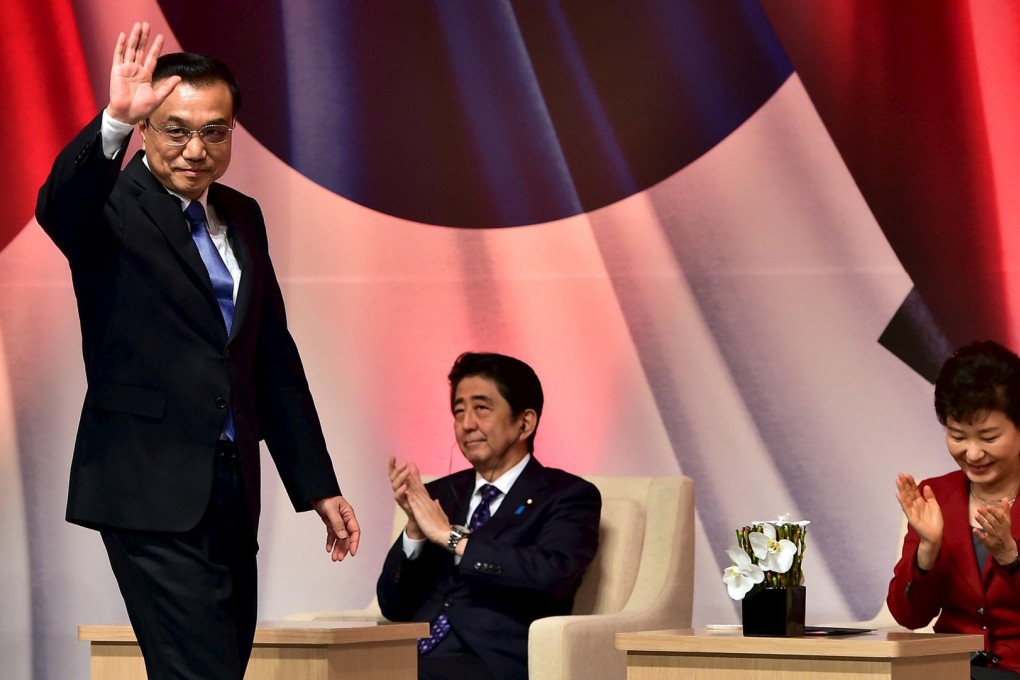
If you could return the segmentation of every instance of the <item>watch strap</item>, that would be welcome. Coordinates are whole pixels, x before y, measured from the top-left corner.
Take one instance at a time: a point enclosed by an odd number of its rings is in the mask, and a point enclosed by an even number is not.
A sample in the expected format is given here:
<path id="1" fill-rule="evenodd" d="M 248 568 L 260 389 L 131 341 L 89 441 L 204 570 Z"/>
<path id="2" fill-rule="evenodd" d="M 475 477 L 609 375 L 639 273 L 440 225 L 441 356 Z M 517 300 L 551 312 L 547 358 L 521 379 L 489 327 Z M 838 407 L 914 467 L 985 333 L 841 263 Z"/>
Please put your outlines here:
<path id="1" fill-rule="evenodd" d="M 472 533 L 466 527 L 459 525 L 451 525 L 450 529 L 450 533 L 447 544 L 447 550 L 451 553 L 455 553 L 457 545 L 459 544 L 460 540 Z"/>

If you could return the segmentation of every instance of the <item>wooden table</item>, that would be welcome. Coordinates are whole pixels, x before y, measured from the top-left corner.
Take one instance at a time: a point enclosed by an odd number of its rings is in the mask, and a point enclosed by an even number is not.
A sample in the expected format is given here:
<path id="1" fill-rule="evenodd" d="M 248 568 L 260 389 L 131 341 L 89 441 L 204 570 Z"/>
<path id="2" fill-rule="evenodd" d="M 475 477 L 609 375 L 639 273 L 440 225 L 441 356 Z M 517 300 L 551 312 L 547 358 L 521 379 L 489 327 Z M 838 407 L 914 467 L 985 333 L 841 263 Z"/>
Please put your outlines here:
<path id="1" fill-rule="evenodd" d="M 810 636 L 791 638 L 744 637 L 740 631 L 714 631 L 700 628 L 616 634 L 616 648 L 627 652 L 628 680 L 730 680 L 735 678 L 758 680 L 787 680 L 815 678 L 837 678 L 841 680 L 969 680 L 969 653 L 984 648 L 981 635 L 951 635 L 885 631 L 859 635 L 834 637 Z"/>
<path id="2" fill-rule="evenodd" d="M 428 623 L 395 623 L 379 624 L 361 621 L 284 621 L 262 623 L 257 627 L 252 654 L 244 680 L 338 680 L 342 679 L 375 680 L 414 680 L 417 676 L 417 639 L 429 635 Z M 78 627 L 78 639 L 91 642 L 91 679 L 96 680 L 146 680 L 146 675 L 141 653 L 130 625 L 84 625 Z"/>

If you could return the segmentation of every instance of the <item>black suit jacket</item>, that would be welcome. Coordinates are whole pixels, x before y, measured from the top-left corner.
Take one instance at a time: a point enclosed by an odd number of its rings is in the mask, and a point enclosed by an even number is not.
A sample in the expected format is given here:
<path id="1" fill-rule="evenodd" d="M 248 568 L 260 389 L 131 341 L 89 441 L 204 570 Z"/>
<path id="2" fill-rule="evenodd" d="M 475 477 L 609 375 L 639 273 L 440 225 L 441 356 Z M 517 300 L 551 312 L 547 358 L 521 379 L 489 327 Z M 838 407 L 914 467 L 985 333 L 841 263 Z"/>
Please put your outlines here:
<path id="1" fill-rule="evenodd" d="M 422 554 L 415 560 L 406 559 L 399 537 L 387 555 L 376 589 L 383 614 L 393 621 L 431 621 L 444 609 L 458 635 L 475 650 L 497 679 L 527 678 L 527 639 L 530 622 L 542 617 L 569 614 L 582 576 L 597 551 L 601 500 L 598 489 L 587 481 L 558 469 L 544 467 L 533 456 L 491 519 L 470 537 L 459 566 L 454 565 L 453 555 L 437 544 L 427 543 Z M 452 522 L 464 524 L 476 474 L 471 468 L 427 484 L 430 495 L 438 500 Z"/>
<path id="2" fill-rule="evenodd" d="M 208 201 L 227 224 L 231 244 L 242 271 L 231 337 L 227 335 L 206 269 L 192 239 L 178 199 L 169 194 L 143 164 L 141 151 L 121 172 L 121 162 L 103 156 L 98 116 L 59 154 L 37 200 L 36 218 L 69 261 L 81 327 L 83 355 L 88 388 L 80 419 L 71 469 L 67 520 L 88 526 L 161 531 L 184 531 L 195 525 L 205 511 L 211 490 L 213 457 L 228 405 L 233 411 L 247 499 L 253 523 L 257 526 L 260 503 L 259 439 L 265 439 L 296 510 L 310 509 L 310 500 L 340 493 L 297 350 L 287 327 L 282 296 L 269 256 L 265 222 L 256 201 L 218 183 L 209 188 Z"/>

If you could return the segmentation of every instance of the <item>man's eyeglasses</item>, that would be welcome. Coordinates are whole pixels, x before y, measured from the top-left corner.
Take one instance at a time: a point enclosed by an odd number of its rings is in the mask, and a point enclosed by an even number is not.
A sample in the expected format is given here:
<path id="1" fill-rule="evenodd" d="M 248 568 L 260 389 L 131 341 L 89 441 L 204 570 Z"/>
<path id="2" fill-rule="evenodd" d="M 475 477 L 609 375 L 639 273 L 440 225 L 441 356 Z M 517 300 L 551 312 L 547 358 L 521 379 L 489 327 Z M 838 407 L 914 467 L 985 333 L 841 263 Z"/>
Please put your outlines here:
<path id="1" fill-rule="evenodd" d="M 146 125 L 156 132 L 164 136 L 169 146 L 184 146 L 189 142 L 192 136 L 197 134 L 202 141 L 207 144 L 220 144 L 227 141 L 236 124 L 232 125 L 207 125 L 195 131 L 179 125 L 167 125 L 161 129 L 154 126 L 147 118 Z"/>

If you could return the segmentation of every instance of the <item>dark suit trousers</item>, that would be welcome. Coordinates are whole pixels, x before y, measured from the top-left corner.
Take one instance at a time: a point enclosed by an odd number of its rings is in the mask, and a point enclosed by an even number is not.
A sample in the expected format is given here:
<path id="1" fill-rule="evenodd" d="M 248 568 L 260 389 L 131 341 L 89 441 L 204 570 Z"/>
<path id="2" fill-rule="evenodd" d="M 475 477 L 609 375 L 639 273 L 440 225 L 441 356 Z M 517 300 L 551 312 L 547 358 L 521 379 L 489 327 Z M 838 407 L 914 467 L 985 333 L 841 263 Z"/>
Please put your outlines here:
<path id="1" fill-rule="evenodd" d="M 105 529 L 101 533 L 134 630 L 142 650 L 149 680 L 242 680 L 252 648 L 256 622 L 257 600 L 256 540 L 245 501 L 239 458 L 232 444 L 222 442 L 217 451 L 211 499 L 204 516 L 194 528 L 184 533 L 147 532 Z"/>
<path id="2" fill-rule="evenodd" d="M 452 627 L 446 637 L 431 651 L 418 657 L 418 680 L 492 680 L 492 674 L 483 662 L 463 641 Z"/>

